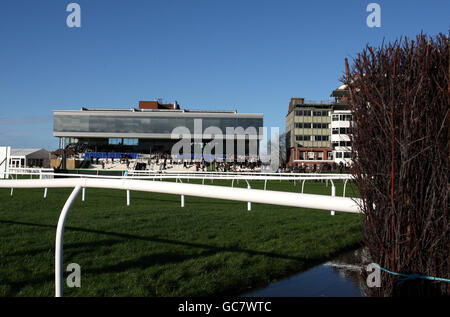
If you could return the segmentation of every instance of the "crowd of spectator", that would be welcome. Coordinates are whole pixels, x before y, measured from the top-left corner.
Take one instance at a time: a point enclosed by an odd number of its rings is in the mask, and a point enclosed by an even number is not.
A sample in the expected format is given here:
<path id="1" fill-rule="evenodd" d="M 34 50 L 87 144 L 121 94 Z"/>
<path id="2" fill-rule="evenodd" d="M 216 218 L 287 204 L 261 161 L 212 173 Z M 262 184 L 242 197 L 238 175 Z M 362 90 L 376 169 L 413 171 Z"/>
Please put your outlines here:
<path id="1" fill-rule="evenodd" d="M 206 161 L 204 157 L 200 159 L 188 160 L 181 156 L 173 157 L 170 154 L 158 153 L 156 154 L 146 155 L 138 160 L 133 160 L 126 155 L 121 155 L 120 159 L 116 159 L 122 164 L 126 164 L 126 169 L 147 170 L 167 170 L 176 166 L 191 170 L 194 166 L 196 171 L 236 172 L 239 171 L 250 171 L 257 172 L 262 170 L 262 162 L 259 160 L 250 159 L 247 157 L 235 157 L 234 159 Z M 280 165 L 277 172 L 282 173 L 327 173 L 334 172 L 345 173 L 349 171 L 351 166 L 342 162 L 330 164 L 328 162 L 321 164 L 307 164 L 303 163 L 295 166 L 288 166 L 285 164 Z M 108 158 L 108 154 L 105 159 L 91 158 L 91 164 L 100 164 L 104 170 L 105 164 L 114 163 L 115 161 L 114 157 Z"/>

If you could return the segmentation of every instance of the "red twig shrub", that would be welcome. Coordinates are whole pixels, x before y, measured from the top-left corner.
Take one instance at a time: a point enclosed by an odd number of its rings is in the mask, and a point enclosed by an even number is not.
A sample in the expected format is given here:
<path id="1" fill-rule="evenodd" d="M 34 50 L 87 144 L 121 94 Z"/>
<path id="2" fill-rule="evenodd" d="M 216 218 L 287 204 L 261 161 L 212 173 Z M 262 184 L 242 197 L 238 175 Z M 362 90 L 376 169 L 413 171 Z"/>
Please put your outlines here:
<path id="1" fill-rule="evenodd" d="M 366 47 L 353 61 L 350 67 L 346 59 L 346 76 L 343 80 L 348 86 L 355 125 L 352 129 L 354 163 L 353 170 L 363 202 L 365 241 L 374 262 L 391 271 L 407 274 L 413 273 L 428 276 L 450 278 L 449 254 L 450 242 L 448 199 L 449 194 L 448 171 L 449 149 L 449 45 L 447 35 L 441 34 L 433 39 L 421 34 L 414 40 L 403 39 L 390 44 L 383 44 L 380 48 Z M 450 284 L 443 282 L 432 282 L 420 279 L 397 283 L 400 278 L 383 272 L 381 288 L 371 288 L 371 295 L 391 296 L 402 295 L 450 295 Z"/>

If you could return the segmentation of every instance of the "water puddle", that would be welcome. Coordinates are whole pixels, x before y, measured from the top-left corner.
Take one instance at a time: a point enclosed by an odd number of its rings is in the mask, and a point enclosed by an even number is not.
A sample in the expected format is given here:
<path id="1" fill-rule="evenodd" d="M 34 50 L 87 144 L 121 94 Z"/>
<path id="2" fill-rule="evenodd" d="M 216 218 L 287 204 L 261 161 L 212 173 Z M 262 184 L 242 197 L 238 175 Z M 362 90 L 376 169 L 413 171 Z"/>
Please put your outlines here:
<path id="1" fill-rule="evenodd" d="M 368 263 L 367 258 L 367 251 L 364 249 L 359 249 L 340 256 L 333 260 L 314 267 L 306 271 L 289 278 L 271 284 L 265 288 L 253 290 L 241 295 L 251 297 L 360 297 L 365 296 L 366 281 L 360 275 L 361 270 L 365 268 L 364 263 Z"/>

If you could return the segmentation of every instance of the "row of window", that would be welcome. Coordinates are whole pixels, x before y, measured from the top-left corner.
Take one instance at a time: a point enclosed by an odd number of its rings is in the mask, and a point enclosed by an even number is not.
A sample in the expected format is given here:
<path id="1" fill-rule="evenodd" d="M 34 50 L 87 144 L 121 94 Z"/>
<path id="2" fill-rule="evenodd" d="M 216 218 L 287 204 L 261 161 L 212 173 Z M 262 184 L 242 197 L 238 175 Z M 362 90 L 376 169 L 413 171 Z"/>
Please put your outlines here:
<path id="1" fill-rule="evenodd" d="M 308 135 L 296 135 L 296 141 L 329 141 L 329 136 L 327 135 L 312 135 L 314 136 Z"/>
<path id="2" fill-rule="evenodd" d="M 300 153 L 299 151 L 299 155 L 298 159 L 303 160 L 323 160 L 324 158 L 324 154 L 322 151 L 316 152 L 311 152 L 301 151 Z M 332 160 L 333 158 L 332 152 L 328 151 L 327 154 L 327 160 Z"/>
<path id="3" fill-rule="evenodd" d="M 335 155 L 336 158 L 351 158 L 351 152 L 336 152 Z"/>
<path id="4" fill-rule="evenodd" d="M 335 146 L 350 147 L 351 145 L 351 141 L 334 141 L 333 140 L 332 145 Z"/>
<path id="5" fill-rule="evenodd" d="M 108 140 L 109 145 L 123 145 L 132 146 L 136 146 L 139 144 L 139 140 L 136 138 L 109 138 L 109 142 Z"/>
<path id="6" fill-rule="evenodd" d="M 319 129 L 325 129 L 329 128 L 329 124 L 327 123 L 295 123 L 295 128 L 299 128 L 312 129 L 310 128 Z"/>
<path id="7" fill-rule="evenodd" d="M 329 111 L 323 111 L 325 110 L 320 111 L 304 110 L 295 110 L 295 116 L 329 116 Z"/>
<path id="8" fill-rule="evenodd" d="M 321 129 L 325 129 L 329 128 L 329 124 L 327 123 L 313 123 L 313 128 Z"/>
<path id="9" fill-rule="evenodd" d="M 175 113 L 165 116 L 155 112 L 139 113 L 139 116 L 130 114 L 125 116 L 115 115 L 102 115 L 101 112 L 93 112 L 93 114 L 76 115 L 62 114 L 54 114 L 54 132 L 70 132 L 109 133 L 140 133 L 148 135 L 155 134 L 171 134 L 173 130 L 179 127 L 186 127 L 192 134 L 194 130 L 194 123 L 196 119 L 201 119 L 202 127 L 218 127 L 224 135 L 228 127 L 241 127 L 245 129 L 253 127 L 258 131 L 259 127 L 263 127 L 263 119 L 256 115 L 251 115 L 251 117 L 242 117 L 239 115 L 217 114 L 217 116 L 207 113 L 199 113 L 195 116 L 186 117 L 185 113 Z"/>
<path id="10" fill-rule="evenodd" d="M 350 128 L 346 127 L 342 127 L 340 128 L 332 128 L 332 134 L 349 134 L 351 133 Z"/>
<path id="11" fill-rule="evenodd" d="M 332 121 L 352 121 L 352 115 L 332 115 Z"/>
<path id="12" fill-rule="evenodd" d="M 43 159 L 39 159 L 29 158 L 31 159 L 27 159 L 26 164 L 24 159 L 10 159 L 9 161 L 9 165 L 13 168 L 33 167 L 43 167 L 44 163 L 44 161 Z"/>
<path id="13" fill-rule="evenodd" d="M 300 153 L 299 151 L 299 158 L 297 159 L 304 160 L 323 160 L 324 158 L 323 152 L 305 152 L 301 151 Z M 335 152 L 335 158 L 351 158 L 351 152 L 347 151 L 343 152 Z M 332 161 L 333 157 L 333 153 L 331 152 L 327 152 L 327 159 Z"/>

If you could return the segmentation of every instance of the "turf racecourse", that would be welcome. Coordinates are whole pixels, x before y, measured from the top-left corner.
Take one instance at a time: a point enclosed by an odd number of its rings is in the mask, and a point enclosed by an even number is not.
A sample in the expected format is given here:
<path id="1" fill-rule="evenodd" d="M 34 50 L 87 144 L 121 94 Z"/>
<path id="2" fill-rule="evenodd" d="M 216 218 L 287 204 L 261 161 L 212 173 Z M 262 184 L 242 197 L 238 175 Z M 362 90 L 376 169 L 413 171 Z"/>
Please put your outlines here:
<path id="1" fill-rule="evenodd" d="M 64 280 L 64 296 L 190 296 L 237 295 L 254 287 L 259 287 L 301 271 L 359 245 L 362 239 L 360 215 L 337 212 L 335 216 L 330 216 L 330 212 L 252 203 L 252 211 L 247 211 L 247 203 L 191 197 L 185 197 L 186 208 L 180 208 L 180 196 L 137 192 L 131 192 L 131 206 L 126 206 L 126 192 L 116 190 L 86 189 L 86 202 L 79 196 L 73 206 L 66 223 L 64 239 L 64 270 L 70 262 L 81 265 L 81 288 L 68 288 Z M 15 189 L 12 198 L 9 189 L 0 189 L 0 296 L 54 296 L 54 249 L 56 226 L 61 209 L 70 193 L 71 189 L 49 189 L 47 198 L 43 200 L 43 189 Z M 269 181 L 267 190 L 301 191 L 301 183 Z M 320 182 L 306 182 L 305 193 L 330 194 L 331 188 Z M 356 196 L 352 183 L 347 185 L 347 196 Z M 251 181 L 252 188 L 263 188 L 264 181 Z M 342 195 L 342 182 L 336 182 L 336 195 Z M 215 181 L 214 185 L 231 186 L 231 181 Z M 246 187 L 245 181 L 235 182 L 235 186 Z"/>

